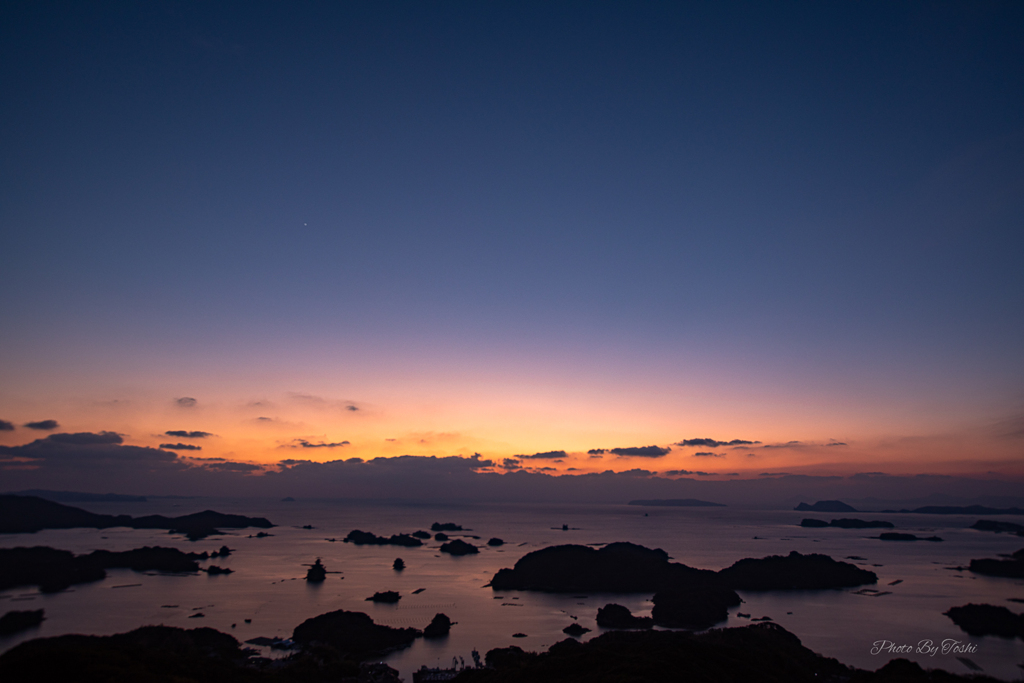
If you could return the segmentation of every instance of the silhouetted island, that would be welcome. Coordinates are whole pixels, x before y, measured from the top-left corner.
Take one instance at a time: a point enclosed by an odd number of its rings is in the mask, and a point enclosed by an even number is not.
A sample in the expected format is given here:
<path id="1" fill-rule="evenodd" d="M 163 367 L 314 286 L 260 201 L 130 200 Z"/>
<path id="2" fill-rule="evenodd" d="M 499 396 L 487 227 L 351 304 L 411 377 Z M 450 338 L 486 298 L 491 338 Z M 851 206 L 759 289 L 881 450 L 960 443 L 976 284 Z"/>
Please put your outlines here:
<path id="1" fill-rule="evenodd" d="M 849 587 L 878 582 L 874 573 L 821 554 L 803 555 L 795 551 L 786 556 L 772 556 L 760 559 L 746 558 L 718 572 L 690 567 L 669 561 L 667 553 L 626 542 L 608 544 L 600 549 L 576 545 L 553 546 L 528 553 L 518 561 L 512 569 L 504 568 L 495 573 L 490 584 L 493 590 L 532 590 L 552 592 L 649 592 L 683 590 L 704 586 L 711 588 L 720 587 L 735 590 L 821 589 Z"/>
<path id="2" fill-rule="evenodd" d="M 822 520 L 820 520 L 806 518 L 801 521 L 800 527 L 815 528 L 834 527 L 838 528 L 851 529 L 890 528 L 894 528 L 894 524 L 886 521 L 868 521 L 857 519 L 848 518 L 834 519 L 827 523 Z"/>
<path id="3" fill-rule="evenodd" d="M 374 595 L 365 599 L 367 601 L 393 604 L 398 602 L 401 598 L 400 592 L 392 591 L 385 591 L 381 592 L 375 592 Z"/>
<path id="4" fill-rule="evenodd" d="M 428 638 L 436 638 L 443 637 L 448 635 L 453 624 L 449 617 L 442 613 L 437 613 L 427 627 L 423 631 L 423 637 Z"/>
<path id="5" fill-rule="evenodd" d="M 38 586 L 42 593 L 62 591 L 72 585 L 105 579 L 107 569 L 126 568 L 138 571 L 199 572 L 198 561 L 208 558 L 208 553 L 186 553 L 173 548 L 147 547 L 121 552 L 98 550 L 86 555 L 75 556 L 72 552 L 41 546 L 28 548 L 22 547 L 0 550 L 0 590 L 20 586 Z"/>
<path id="6" fill-rule="evenodd" d="M 479 553 L 478 548 L 460 539 L 456 539 L 449 542 L 445 543 L 440 547 L 440 551 L 453 555 L 459 556 Z"/>
<path id="7" fill-rule="evenodd" d="M 610 603 L 598 609 L 596 620 L 598 625 L 603 628 L 614 629 L 648 629 L 653 627 L 655 621 L 650 617 L 638 617 L 633 615 L 628 608 L 614 603 Z"/>
<path id="8" fill-rule="evenodd" d="M 969 569 L 973 573 L 997 577 L 1016 578 L 1024 578 L 1024 549 L 1020 549 L 1011 555 L 1009 559 L 971 559 Z"/>
<path id="9" fill-rule="evenodd" d="M 377 536 L 372 533 L 359 530 L 353 530 L 343 540 L 347 543 L 352 543 L 358 545 L 394 545 L 406 547 L 417 547 L 423 545 L 422 541 L 407 534 L 397 534 L 390 537 L 385 537 Z"/>
<path id="10" fill-rule="evenodd" d="M 672 628 L 705 629 L 728 619 L 728 608 L 740 605 L 742 600 L 732 589 L 717 585 L 694 585 L 674 588 L 657 592 L 653 597 L 652 617 L 655 625 Z"/>
<path id="11" fill-rule="evenodd" d="M 135 518 L 127 515 L 102 515 L 32 496 L 0 495 L 0 533 L 32 533 L 45 529 L 90 528 L 102 529 L 116 527 L 125 527 L 139 529 L 166 529 L 174 533 L 183 533 L 191 540 L 197 540 L 213 534 L 223 533 L 218 528 L 244 528 L 248 527 L 269 528 L 274 526 L 268 519 L 219 513 L 211 510 L 184 516 L 170 518 L 160 515 L 152 515 Z"/>
<path id="12" fill-rule="evenodd" d="M 563 629 L 563 633 L 564 633 L 573 637 L 578 637 L 583 635 L 586 633 L 591 631 L 591 629 L 584 627 L 578 623 L 573 623 Z"/>
<path id="13" fill-rule="evenodd" d="M 292 640 L 301 645 L 310 646 L 317 642 L 330 646 L 342 654 L 362 659 L 372 656 L 378 656 L 392 650 L 406 647 L 422 634 L 419 630 L 412 628 L 395 628 L 375 624 L 371 618 L 364 613 L 339 610 L 308 619 L 294 629 Z"/>
<path id="14" fill-rule="evenodd" d="M 725 585 L 736 590 L 750 590 L 759 591 L 772 590 L 844 588 L 877 583 L 877 577 L 874 573 L 851 564 L 835 560 L 824 554 L 802 554 L 792 550 L 788 556 L 775 555 L 759 559 L 745 558 L 718 572 Z"/>
<path id="15" fill-rule="evenodd" d="M 310 565 L 305 578 L 306 581 L 314 583 L 319 583 L 325 581 L 326 577 L 326 569 L 322 562 L 321 558 L 318 557 L 312 565 Z"/>
<path id="16" fill-rule="evenodd" d="M 696 499 L 645 499 L 629 501 L 628 505 L 635 506 L 652 506 L 675 507 L 725 507 L 725 505 Z"/>
<path id="17" fill-rule="evenodd" d="M 494 537 L 488 540 L 487 545 L 492 547 L 496 547 L 504 545 L 505 541 L 500 538 Z"/>
<path id="18" fill-rule="evenodd" d="M 913 534 L 893 532 L 888 532 L 886 533 L 882 533 L 879 537 L 880 540 L 891 541 L 920 541 L 941 542 L 944 540 L 938 536 L 924 537 L 919 537 Z"/>
<path id="19" fill-rule="evenodd" d="M 431 525 L 431 531 L 437 532 L 440 531 L 462 531 L 464 530 L 462 526 L 452 523 L 440 523 L 436 522 Z"/>
<path id="20" fill-rule="evenodd" d="M 854 507 L 837 500 L 831 500 L 829 501 L 819 501 L 811 505 L 801 502 L 793 509 L 799 511 L 822 512 L 858 512 Z"/>
<path id="21" fill-rule="evenodd" d="M 10 611 L 4 614 L 0 619 L 0 636 L 12 635 L 39 625 L 45 620 L 43 608 L 38 610 L 24 611 Z"/>
<path id="22" fill-rule="evenodd" d="M 430 533 L 422 530 L 419 530 L 412 533 L 411 536 L 420 539 L 427 540 L 432 537 Z"/>
<path id="23" fill-rule="evenodd" d="M 552 592 L 654 592 L 684 584 L 715 582 L 715 572 L 693 568 L 677 563 L 671 563 L 666 552 L 660 549 L 654 550 L 628 542 L 610 543 L 598 549 L 589 546 L 573 545 L 552 546 L 531 552 L 519 559 L 513 568 L 501 568 L 493 577 L 490 584 L 493 590 L 532 590 Z"/>
<path id="24" fill-rule="evenodd" d="M 951 608 L 944 613 L 959 627 L 968 634 L 974 636 L 992 635 L 1009 638 L 1019 638 L 1024 640 L 1024 615 L 1014 613 L 1005 607 L 974 603 Z"/>

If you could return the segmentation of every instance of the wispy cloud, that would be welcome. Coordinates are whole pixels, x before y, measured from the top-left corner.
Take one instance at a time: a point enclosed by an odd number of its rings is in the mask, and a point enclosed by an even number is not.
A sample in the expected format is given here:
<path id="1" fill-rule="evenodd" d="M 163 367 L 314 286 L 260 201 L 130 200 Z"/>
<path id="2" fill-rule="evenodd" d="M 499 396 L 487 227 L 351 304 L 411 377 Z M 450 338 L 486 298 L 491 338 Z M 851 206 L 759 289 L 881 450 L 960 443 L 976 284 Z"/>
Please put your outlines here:
<path id="1" fill-rule="evenodd" d="M 5 420 L 0 420 L 0 431 L 14 431 L 15 427 L 13 423 Z"/>
<path id="2" fill-rule="evenodd" d="M 724 457 L 724 454 L 717 453 L 711 452 L 697 452 L 692 454 L 692 457 L 712 457 L 719 458 Z"/>
<path id="3" fill-rule="evenodd" d="M 197 399 L 190 397 L 182 397 L 174 399 L 174 401 L 177 406 L 181 408 L 191 408 L 195 407 L 198 403 Z"/>

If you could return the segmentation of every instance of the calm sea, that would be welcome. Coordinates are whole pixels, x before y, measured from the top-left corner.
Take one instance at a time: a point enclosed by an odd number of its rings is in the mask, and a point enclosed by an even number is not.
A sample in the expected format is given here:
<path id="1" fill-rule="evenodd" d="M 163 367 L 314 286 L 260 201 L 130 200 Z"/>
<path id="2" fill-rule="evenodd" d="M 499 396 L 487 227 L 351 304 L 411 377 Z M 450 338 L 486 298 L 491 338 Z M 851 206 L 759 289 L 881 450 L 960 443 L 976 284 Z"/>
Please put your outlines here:
<path id="1" fill-rule="evenodd" d="M 861 668 L 876 670 L 895 655 L 871 652 L 878 640 L 917 648 L 921 642 L 951 640 L 977 647 L 966 656 L 990 675 L 1007 680 L 1021 679 L 1024 642 L 994 637 L 970 637 L 941 613 L 958 604 L 987 603 L 1023 612 L 1024 584 L 1021 580 L 990 578 L 952 569 L 978 558 L 1013 552 L 1024 546 L 1024 538 L 969 530 L 976 517 L 856 513 L 856 518 L 892 520 L 901 531 L 944 538 L 944 542 L 882 542 L 877 530 L 805 529 L 797 526 L 805 515 L 828 519 L 838 515 L 725 508 L 644 508 L 621 505 L 424 505 L 329 501 L 206 499 L 157 499 L 144 503 L 80 504 L 91 511 L 112 514 L 187 514 L 205 509 L 267 517 L 277 525 L 266 538 L 248 537 L 259 530 L 243 530 L 193 543 L 165 532 L 127 529 L 46 531 L 29 535 L 0 535 L 0 547 L 43 545 L 82 553 L 97 549 L 123 550 L 156 544 L 192 551 L 214 550 L 225 544 L 237 551 L 228 558 L 208 561 L 235 570 L 231 575 L 168 576 L 113 570 L 105 580 L 48 596 L 31 589 L 16 589 L 0 594 L 0 611 L 46 608 L 46 620 L 38 629 L 0 640 L 0 652 L 30 638 L 74 633 L 111 634 L 150 624 L 215 627 L 243 641 L 258 636 L 287 636 L 306 618 L 337 609 L 364 611 L 380 624 L 424 628 L 438 611 L 457 622 L 448 638 L 417 643 L 385 659 L 408 681 L 419 666 L 451 666 L 454 657 L 471 663 L 471 652 L 512 645 L 539 651 L 566 637 L 561 630 L 575 620 L 592 630 L 583 640 L 601 633 L 595 622 L 597 609 L 610 601 L 625 605 L 638 615 L 650 614 L 649 595 L 591 594 L 580 596 L 491 591 L 484 587 L 495 572 L 541 546 L 566 543 L 591 544 L 626 541 L 664 549 L 676 561 L 699 568 L 719 569 L 745 557 L 816 551 L 836 558 L 861 557 L 855 562 L 878 573 L 877 590 L 890 592 L 876 598 L 846 590 L 739 593 L 745 601 L 722 626 L 743 626 L 751 621 L 735 615 L 767 616 L 795 634 L 812 650 Z M 433 522 L 453 522 L 469 529 L 461 534 L 482 547 L 478 556 L 452 557 L 437 551 L 441 543 L 431 540 L 423 547 L 357 546 L 340 542 L 353 528 L 385 535 L 428 529 Z M 955 654 L 901 654 L 929 668 L 971 673 Z M 304 582 L 306 566 L 319 556 L 331 573 L 322 585 Z M 397 605 L 375 604 L 364 599 L 383 589 L 399 591 L 403 597 Z M 506 545 L 494 549 L 484 544 L 491 536 L 505 539 Z M 391 569 L 397 556 L 406 561 L 404 572 Z"/>

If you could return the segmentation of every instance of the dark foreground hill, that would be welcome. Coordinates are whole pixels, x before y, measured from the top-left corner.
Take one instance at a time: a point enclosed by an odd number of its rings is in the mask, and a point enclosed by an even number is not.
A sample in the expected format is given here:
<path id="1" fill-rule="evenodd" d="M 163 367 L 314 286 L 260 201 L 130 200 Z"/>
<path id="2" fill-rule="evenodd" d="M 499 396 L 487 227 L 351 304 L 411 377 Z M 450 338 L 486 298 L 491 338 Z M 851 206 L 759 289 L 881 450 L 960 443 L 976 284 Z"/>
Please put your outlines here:
<path id="1" fill-rule="evenodd" d="M 572 638 L 552 645 L 546 653 L 527 653 L 517 647 L 494 649 L 486 654 L 487 668 L 463 670 L 455 680 L 464 683 L 636 683 L 650 681 L 686 681 L 690 683 L 839 683 L 998 683 L 986 676 L 963 677 L 937 670 L 929 672 L 906 660 L 893 660 L 875 672 L 854 669 L 806 649 L 795 636 L 776 624 L 765 623 L 741 628 L 714 630 L 699 634 L 674 631 L 642 631 L 610 632 L 582 644 Z M 332 633 L 317 634 L 316 640 L 286 658 L 276 662 L 250 655 L 234 637 L 209 628 L 190 629 L 150 626 L 111 636 L 64 636 L 27 641 L 0 656 L 0 681 L 74 681 L 84 683 L 133 683 L 140 681 L 159 683 L 322 683 L 347 680 L 398 683 L 397 673 L 385 665 L 364 663 L 370 652 L 347 654 L 336 647 Z M 376 627 L 368 619 L 344 624 L 353 628 Z"/>
<path id="2" fill-rule="evenodd" d="M 135 518 L 128 515 L 102 515 L 32 496 L 0 495 L 0 533 L 32 533 L 45 529 L 98 528 L 125 527 L 139 529 L 165 529 L 186 535 L 193 541 L 219 532 L 219 528 L 244 528 L 248 527 L 269 528 L 275 526 L 265 518 L 220 513 L 210 510 L 178 517 L 167 517 L 160 515 L 152 515 Z"/>

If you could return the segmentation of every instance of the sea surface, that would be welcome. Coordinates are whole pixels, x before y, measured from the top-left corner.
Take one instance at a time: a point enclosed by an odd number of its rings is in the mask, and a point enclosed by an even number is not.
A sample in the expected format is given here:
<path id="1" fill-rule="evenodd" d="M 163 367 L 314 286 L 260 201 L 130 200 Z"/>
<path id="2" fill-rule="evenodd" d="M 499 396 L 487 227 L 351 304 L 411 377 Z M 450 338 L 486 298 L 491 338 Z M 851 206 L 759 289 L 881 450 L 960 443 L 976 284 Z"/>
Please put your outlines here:
<path id="1" fill-rule="evenodd" d="M 205 498 L 197 499 L 152 499 L 143 503 L 90 503 L 74 505 L 98 513 L 183 515 L 207 509 L 269 518 L 276 526 L 267 538 L 255 538 L 258 529 L 240 530 L 194 542 L 161 530 L 79 529 L 0 535 L 0 548 L 42 545 L 83 553 L 97 549 L 126 550 L 153 544 L 194 552 L 213 551 L 226 543 L 235 553 L 201 563 L 233 568 L 232 575 L 163 575 L 112 569 L 105 580 L 48 595 L 26 587 L 0 593 L 0 612 L 45 608 L 47 620 L 38 628 L 0 640 L 0 652 L 31 638 L 75 633 L 107 635 L 153 624 L 214 627 L 243 641 L 258 636 L 287 638 L 304 619 L 338 609 L 367 612 L 377 623 L 422 629 L 440 611 L 456 622 L 447 638 L 418 641 L 384 659 L 408 682 L 420 665 L 448 667 L 455 661 L 472 662 L 471 653 L 512 645 L 539 651 L 567 637 L 561 631 L 575 620 L 591 630 L 582 640 L 601 634 L 595 612 L 610 601 L 624 605 L 638 615 L 651 614 L 648 594 L 558 595 L 511 591 L 495 592 L 486 585 L 495 572 L 535 549 L 556 544 L 601 544 L 623 540 L 666 550 L 675 562 L 716 571 L 746 557 L 815 552 L 856 563 L 877 573 L 879 597 L 858 594 L 853 590 L 738 592 L 744 601 L 721 626 L 742 626 L 765 615 L 798 636 L 809 649 L 862 669 L 876 670 L 896 655 L 961 674 L 971 673 L 964 656 L 988 674 L 1009 681 L 1024 676 L 1024 641 L 967 635 L 942 614 L 952 606 L 983 602 L 1024 612 L 1022 580 L 978 576 L 959 569 L 973 558 L 994 557 L 1024 548 L 1024 538 L 969 529 L 976 516 L 861 513 L 840 515 L 726 507 L 704 508 L 514 504 L 434 505 L 347 501 Z M 354 528 L 386 536 L 429 529 L 433 522 L 460 524 L 466 531 L 448 533 L 480 546 L 480 554 L 456 558 L 439 552 L 440 542 L 430 540 L 422 547 L 358 546 L 340 541 Z M 805 516 L 827 520 L 839 516 L 892 521 L 899 531 L 944 538 L 944 542 L 885 542 L 878 539 L 879 530 L 807 529 L 797 526 Z M 939 645 L 948 639 L 975 648 L 971 653 L 916 653 L 923 640 Z M 320 557 L 330 573 L 321 585 L 304 581 L 306 566 Z M 403 597 L 395 606 L 365 601 L 375 591 L 398 590 Z M 916 651 L 898 655 L 876 646 L 884 641 Z M 391 569 L 397 556 L 406 561 L 404 572 Z M 490 537 L 503 538 L 505 546 L 487 547 Z"/>

